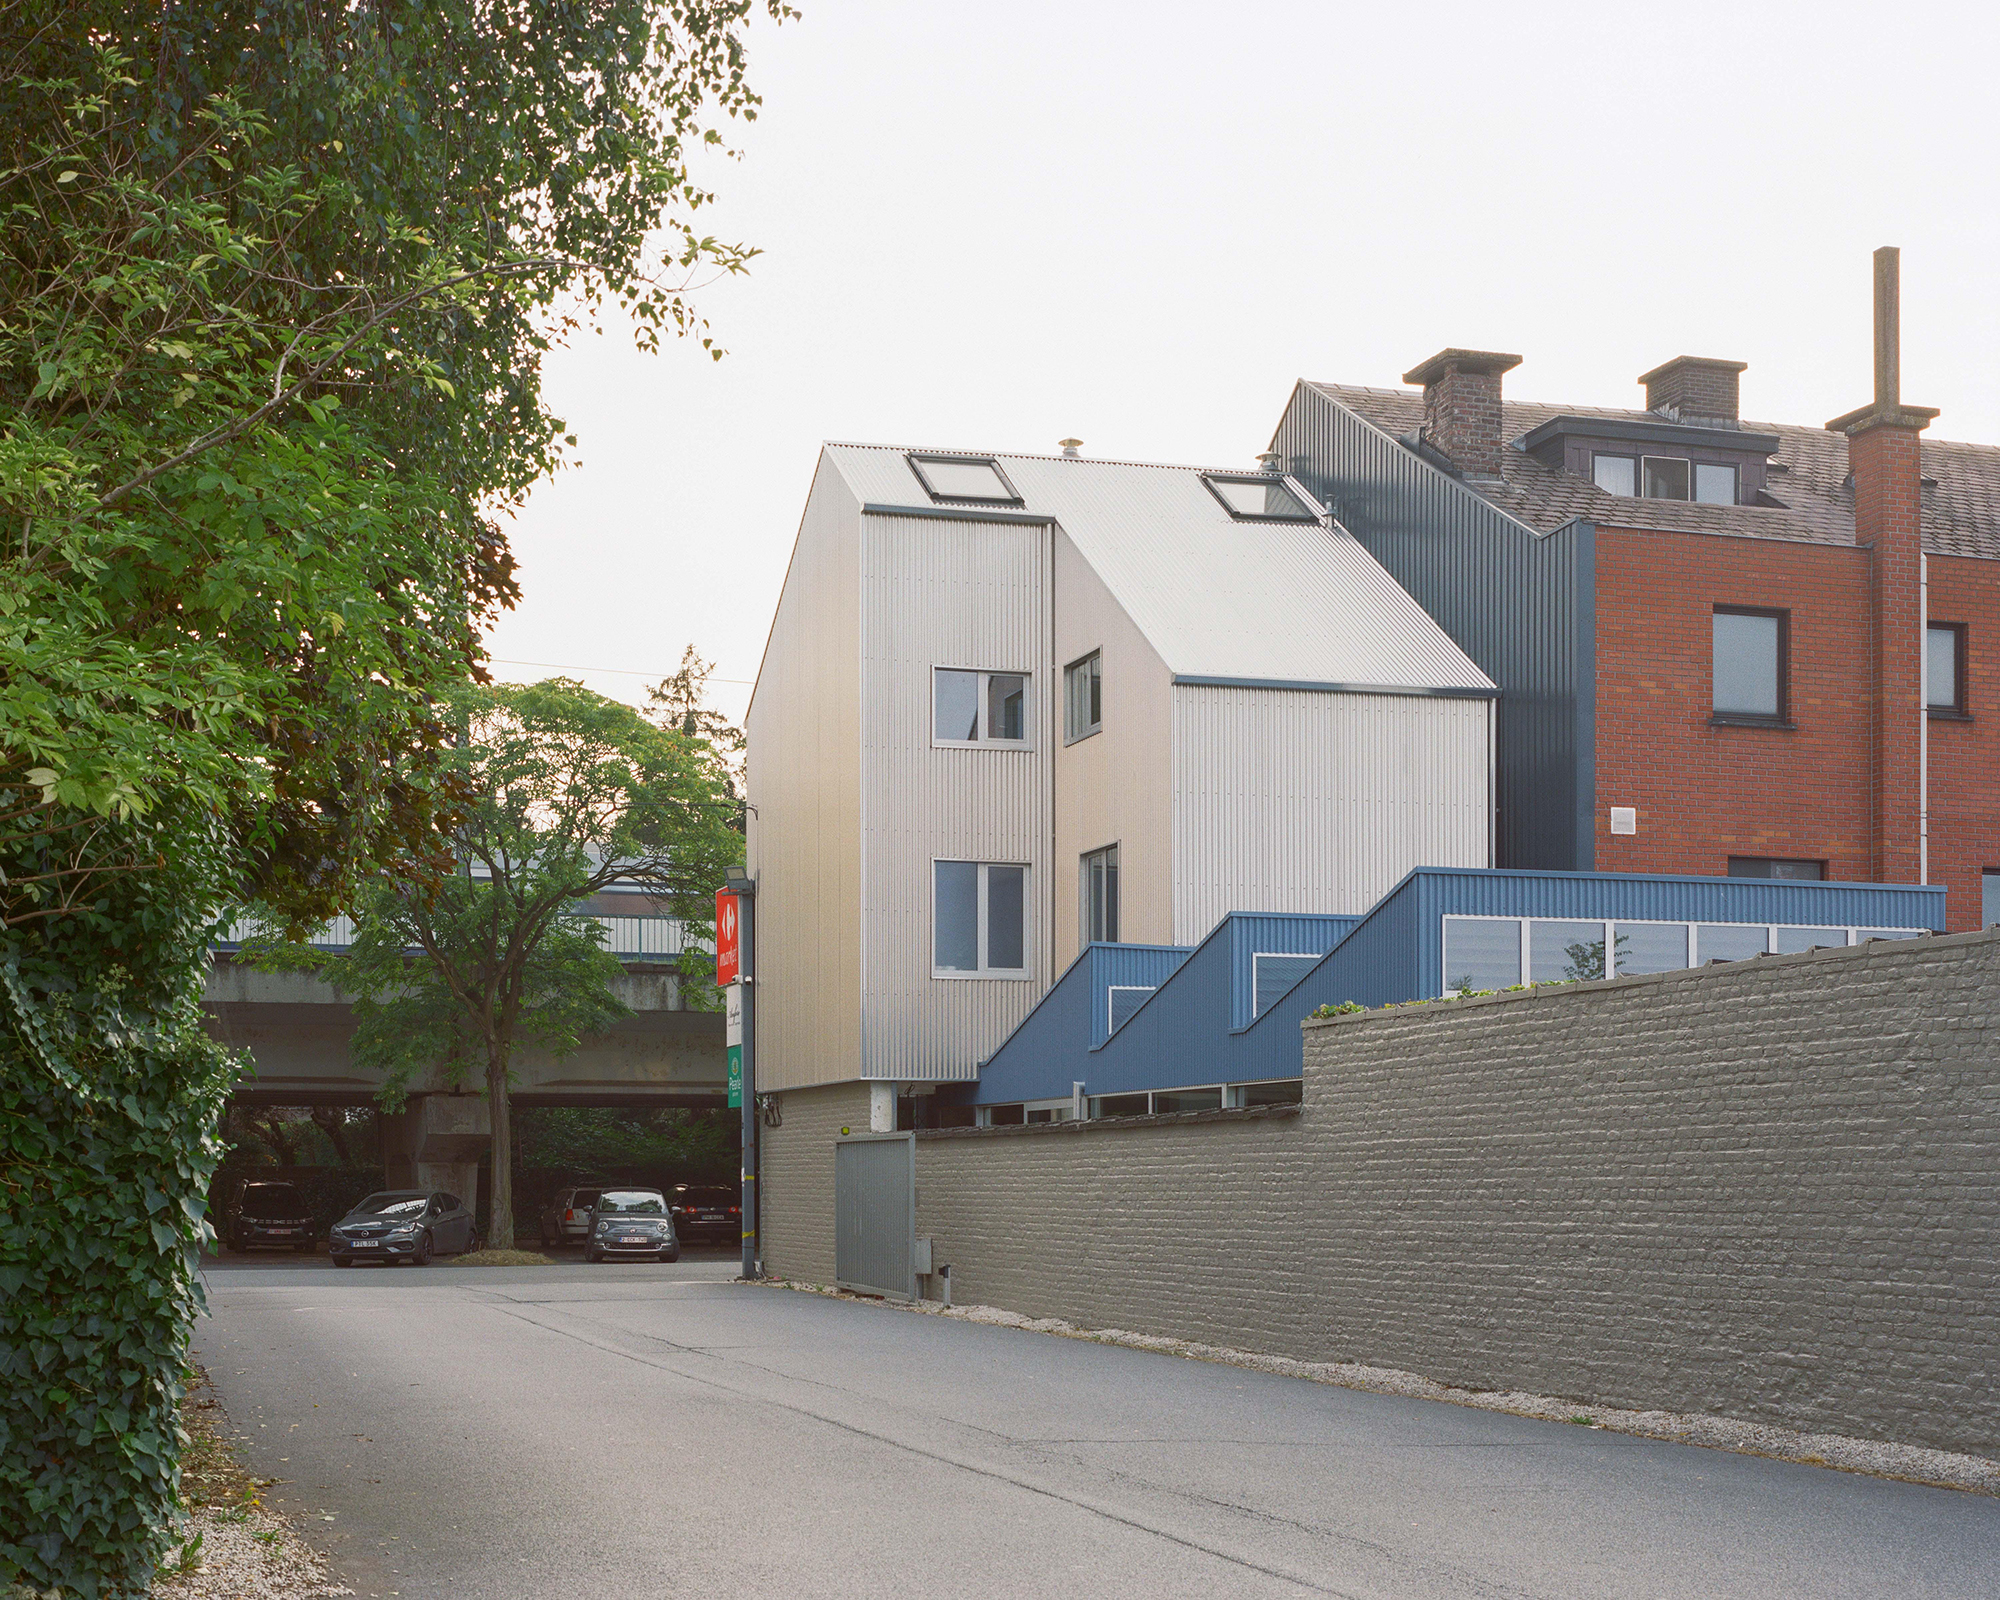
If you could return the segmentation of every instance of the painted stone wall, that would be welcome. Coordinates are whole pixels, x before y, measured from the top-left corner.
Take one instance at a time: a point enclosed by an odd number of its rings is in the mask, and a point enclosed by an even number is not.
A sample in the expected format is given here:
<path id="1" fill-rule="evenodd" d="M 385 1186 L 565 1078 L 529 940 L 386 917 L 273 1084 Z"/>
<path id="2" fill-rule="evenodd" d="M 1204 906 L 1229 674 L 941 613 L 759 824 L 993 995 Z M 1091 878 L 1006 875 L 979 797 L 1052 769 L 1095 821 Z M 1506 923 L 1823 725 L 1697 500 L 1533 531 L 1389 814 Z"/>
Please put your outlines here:
<path id="1" fill-rule="evenodd" d="M 954 1300 L 1309 1359 L 1379 1363 L 1469 1388 L 1518 1388 L 1596 1403 L 1695 1411 L 2000 1457 L 2000 1091 L 2000 930 L 1864 946 L 1309 1023 L 1299 1109 L 919 1134 L 917 1224 L 953 1268 Z M 831 1125 L 814 1159 L 828 1176 L 820 1282 L 831 1279 Z"/>

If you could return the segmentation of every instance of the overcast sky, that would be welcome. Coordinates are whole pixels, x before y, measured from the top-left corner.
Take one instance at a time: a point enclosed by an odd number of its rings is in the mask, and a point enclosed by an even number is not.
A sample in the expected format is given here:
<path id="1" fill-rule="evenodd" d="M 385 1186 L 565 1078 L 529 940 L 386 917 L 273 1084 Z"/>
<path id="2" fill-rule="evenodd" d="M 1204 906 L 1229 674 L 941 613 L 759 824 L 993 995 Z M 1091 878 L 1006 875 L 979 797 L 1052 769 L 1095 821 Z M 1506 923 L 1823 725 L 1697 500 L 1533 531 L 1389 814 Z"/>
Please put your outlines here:
<path id="1" fill-rule="evenodd" d="M 1640 405 L 1637 374 L 1678 353 L 1742 359 L 1745 417 L 1816 425 L 1870 397 L 1869 256 L 1877 244 L 1903 247 L 1904 399 L 1942 409 L 1934 435 L 2000 443 L 2000 101 L 1990 78 L 2000 27 L 1990 6 L 1707 4 L 1051 4 L 801 0 L 801 21 L 752 31 L 752 81 L 766 101 L 735 162 L 714 168 L 712 231 L 763 248 L 751 274 L 701 296 L 727 358 L 713 365 L 687 345 L 642 358 L 621 329 L 586 337 L 548 361 L 547 394 L 580 439 L 579 464 L 540 489 L 511 529 L 526 594 L 490 636 L 498 676 L 529 681 L 562 667 L 605 693 L 636 699 L 692 645 L 718 663 L 717 704 L 739 716 L 755 675 L 821 440 L 1047 452 L 1073 434 L 1091 455 L 1245 467 L 1265 445 L 1297 378 L 1383 385 L 1448 344 L 1522 353 L 1509 395 L 1590 405 Z"/>

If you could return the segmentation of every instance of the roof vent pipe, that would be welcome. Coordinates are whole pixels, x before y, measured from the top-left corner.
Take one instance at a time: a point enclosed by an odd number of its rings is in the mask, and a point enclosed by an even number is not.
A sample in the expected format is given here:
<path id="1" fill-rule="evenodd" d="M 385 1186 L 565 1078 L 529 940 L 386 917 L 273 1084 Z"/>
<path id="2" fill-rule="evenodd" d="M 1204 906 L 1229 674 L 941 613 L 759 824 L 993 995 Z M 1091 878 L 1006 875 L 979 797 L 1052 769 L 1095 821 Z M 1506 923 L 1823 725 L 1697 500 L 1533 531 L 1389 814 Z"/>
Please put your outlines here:
<path id="1" fill-rule="evenodd" d="M 1279 475 L 1285 471 L 1285 459 L 1281 451 L 1269 450 L 1259 454 L 1257 458 L 1260 470 L 1266 474 Z"/>
<path id="2" fill-rule="evenodd" d="M 1062 451 L 1062 455 L 1066 458 L 1078 458 L 1083 441 L 1076 438 L 1066 438 L 1058 442 Z"/>

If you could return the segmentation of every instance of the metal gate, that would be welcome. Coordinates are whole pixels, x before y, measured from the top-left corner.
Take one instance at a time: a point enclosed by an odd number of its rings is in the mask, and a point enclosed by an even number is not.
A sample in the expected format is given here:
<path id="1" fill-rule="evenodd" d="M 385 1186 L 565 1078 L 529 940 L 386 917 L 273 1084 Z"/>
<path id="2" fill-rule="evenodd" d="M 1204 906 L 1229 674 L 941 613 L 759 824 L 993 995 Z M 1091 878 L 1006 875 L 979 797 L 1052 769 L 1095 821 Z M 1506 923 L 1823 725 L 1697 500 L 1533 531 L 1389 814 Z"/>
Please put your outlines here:
<path id="1" fill-rule="evenodd" d="M 835 1141 L 836 1284 L 842 1288 L 901 1299 L 914 1299 L 914 1137 L 913 1133 L 852 1135 Z"/>

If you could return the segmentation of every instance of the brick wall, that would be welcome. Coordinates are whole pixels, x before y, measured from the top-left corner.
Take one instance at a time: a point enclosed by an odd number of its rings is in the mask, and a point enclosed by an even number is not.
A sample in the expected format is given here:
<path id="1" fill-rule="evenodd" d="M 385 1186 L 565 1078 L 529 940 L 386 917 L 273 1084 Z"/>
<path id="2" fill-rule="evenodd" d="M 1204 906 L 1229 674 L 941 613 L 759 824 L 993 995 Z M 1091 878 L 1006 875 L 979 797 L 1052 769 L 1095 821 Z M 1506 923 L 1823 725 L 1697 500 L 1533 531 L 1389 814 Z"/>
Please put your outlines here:
<path id="1" fill-rule="evenodd" d="M 850 1082 L 812 1088 L 783 1090 L 776 1097 L 782 1119 L 781 1125 L 760 1130 L 761 1245 L 765 1272 L 772 1276 L 829 1285 L 834 1280 L 834 1143 L 843 1125 L 865 1132 L 869 1124 L 869 1084 Z"/>
<path id="2" fill-rule="evenodd" d="M 919 1134 L 918 1225 L 953 1269 L 956 1300 L 1302 1358 L 1384 1364 L 1471 1388 L 1518 1388 L 1596 1403 L 1702 1412 L 1995 1456 L 2000 1449 L 2000 1073 L 1987 1032 L 2000 991 L 2000 932 L 1889 943 L 1308 1024 L 1303 1106 L 1296 1112 Z"/>
<path id="3" fill-rule="evenodd" d="M 1722 874 L 1730 854 L 1823 859 L 1832 878 L 1868 881 L 1878 876 L 1871 552 L 1849 547 L 1601 528 L 1597 537 L 1596 864 L 1600 870 Z M 1951 928 L 1979 926 L 1981 869 L 2000 862 L 2000 562 L 1938 557 L 1931 559 L 1931 616 L 1967 625 L 1971 722 L 1931 721 L 1932 881 L 1948 885 Z M 1788 610 L 1790 729 L 1712 725 L 1712 612 L 1717 604 Z M 1903 846 L 1888 853 L 1889 881 L 1916 881 L 1914 815 L 1905 796 L 1887 816 Z M 1636 807 L 1637 835 L 1610 835 L 1608 807 Z M 1911 714 L 1898 747 L 1915 744 Z"/>

